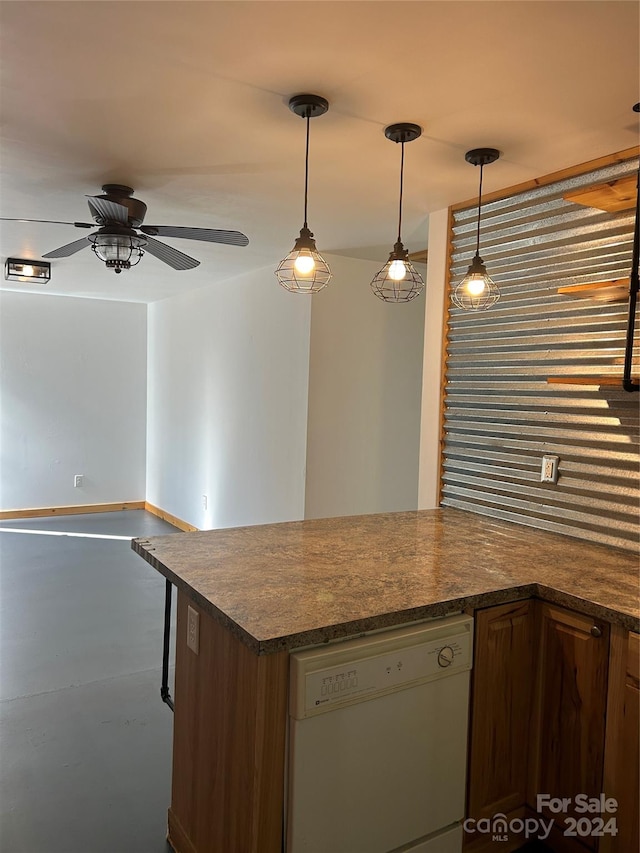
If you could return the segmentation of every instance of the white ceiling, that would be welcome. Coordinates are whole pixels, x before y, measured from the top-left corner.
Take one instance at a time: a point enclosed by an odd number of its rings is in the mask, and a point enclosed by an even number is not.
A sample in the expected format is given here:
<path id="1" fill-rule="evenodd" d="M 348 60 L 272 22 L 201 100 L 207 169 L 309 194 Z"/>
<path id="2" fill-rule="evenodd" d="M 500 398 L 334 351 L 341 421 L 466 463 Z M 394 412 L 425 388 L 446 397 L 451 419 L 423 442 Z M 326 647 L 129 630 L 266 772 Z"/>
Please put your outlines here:
<path id="1" fill-rule="evenodd" d="M 174 239 L 165 241 L 203 261 L 196 270 L 176 272 L 147 254 L 136 269 L 115 277 L 88 250 L 53 262 L 49 293 L 147 302 L 218 282 L 263 267 L 267 284 L 277 286 L 271 270 L 290 249 L 302 223 L 304 122 L 286 108 L 290 95 L 306 91 L 326 96 L 330 112 L 311 123 L 309 222 L 322 252 L 385 260 L 395 240 L 400 151 L 383 136 L 385 125 L 403 120 L 421 124 L 424 136 L 406 147 L 403 242 L 411 252 L 425 247 L 429 213 L 475 195 L 479 172 L 463 160 L 466 149 L 481 146 L 498 147 L 504 157 L 484 171 L 486 191 L 505 187 L 638 144 L 638 118 L 631 108 L 638 99 L 639 3 L 590 0 L 538 2 L 460 0 L 330 2 L 322 0 L 236 2 L 96 2 L 8 2 L 0 2 L 2 140 L 0 216 L 90 221 L 84 194 L 99 194 L 104 182 L 128 183 L 149 207 L 145 223 L 238 229 L 249 235 L 250 247 L 240 248 Z M 1 256 L 34 258 L 87 233 L 67 226 L 1 222 Z"/>

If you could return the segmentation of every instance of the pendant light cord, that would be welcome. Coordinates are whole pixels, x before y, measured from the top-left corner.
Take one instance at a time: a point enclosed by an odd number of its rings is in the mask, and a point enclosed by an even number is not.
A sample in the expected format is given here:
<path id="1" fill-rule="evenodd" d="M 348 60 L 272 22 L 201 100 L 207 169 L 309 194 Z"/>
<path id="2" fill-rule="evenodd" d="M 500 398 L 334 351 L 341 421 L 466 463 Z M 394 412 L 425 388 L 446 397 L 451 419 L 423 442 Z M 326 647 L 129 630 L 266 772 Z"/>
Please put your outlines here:
<path id="1" fill-rule="evenodd" d="M 304 228 L 308 229 L 307 216 L 308 183 L 309 146 L 310 128 L 310 112 L 307 110 L 306 119 L 306 138 L 305 161 L 305 178 L 304 201 Z"/>
<path id="2" fill-rule="evenodd" d="M 404 160 L 404 146 L 405 144 L 403 140 L 401 143 L 401 158 L 400 181 L 399 209 L 398 230 L 398 236 L 397 241 L 401 243 L 401 234 L 402 214 L 403 192 L 403 182 Z"/>
<path id="3" fill-rule="evenodd" d="M 483 163 L 480 163 L 480 175 L 479 188 L 478 209 L 477 232 L 476 257 L 479 257 L 480 235 L 481 210 L 482 206 L 482 194 L 483 172 Z"/>

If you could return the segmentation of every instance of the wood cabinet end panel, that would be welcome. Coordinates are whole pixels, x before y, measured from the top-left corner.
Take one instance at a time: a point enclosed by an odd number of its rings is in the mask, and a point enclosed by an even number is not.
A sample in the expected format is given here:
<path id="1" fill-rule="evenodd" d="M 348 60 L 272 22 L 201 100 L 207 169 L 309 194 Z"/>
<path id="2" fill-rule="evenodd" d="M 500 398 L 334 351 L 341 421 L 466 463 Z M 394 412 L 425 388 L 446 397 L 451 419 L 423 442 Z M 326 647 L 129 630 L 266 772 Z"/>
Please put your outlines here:
<path id="1" fill-rule="evenodd" d="M 179 821 L 170 808 L 168 811 L 168 828 L 167 841 L 175 853 L 197 853 L 197 852 Z"/>
<path id="2" fill-rule="evenodd" d="M 235 850 L 253 853 L 281 853 L 288 670 L 285 654 L 258 656 L 183 593 L 178 594 L 173 769 L 171 815 L 197 853 L 228 853 Z M 197 611 L 199 622 L 199 641 L 197 653 L 187 646 L 187 605 Z"/>

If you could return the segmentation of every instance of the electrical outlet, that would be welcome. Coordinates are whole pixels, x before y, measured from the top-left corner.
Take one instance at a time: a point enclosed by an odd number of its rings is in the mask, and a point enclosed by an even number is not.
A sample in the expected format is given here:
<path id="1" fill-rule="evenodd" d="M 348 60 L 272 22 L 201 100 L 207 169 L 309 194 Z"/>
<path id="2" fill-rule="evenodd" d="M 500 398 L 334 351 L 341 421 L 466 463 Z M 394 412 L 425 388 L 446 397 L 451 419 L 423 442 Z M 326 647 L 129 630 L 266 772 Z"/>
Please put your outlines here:
<path id="1" fill-rule="evenodd" d="M 189 605 L 188 608 L 187 633 L 187 645 L 195 654 L 199 654 L 199 613 Z"/>
<path id="2" fill-rule="evenodd" d="M 542 457 L 541 472 L 541 482 L 546 483 L 557 483 L 558 477 L 558 473 L 559 457 L 555 455 L 546 455 Z"/>
<path id="3" fill-rule="evenodd" d="M 81 488 L 83 485 L 83 475 L 81 474 L 77 474 L 75 475 L 74 476 L 74 488 Z"/>
<path id="4" fill-rule="evenodd" d="M 208 499 L 207 495 L 202 495 L 202 509 L 206 511 L 208 506 Z"/>

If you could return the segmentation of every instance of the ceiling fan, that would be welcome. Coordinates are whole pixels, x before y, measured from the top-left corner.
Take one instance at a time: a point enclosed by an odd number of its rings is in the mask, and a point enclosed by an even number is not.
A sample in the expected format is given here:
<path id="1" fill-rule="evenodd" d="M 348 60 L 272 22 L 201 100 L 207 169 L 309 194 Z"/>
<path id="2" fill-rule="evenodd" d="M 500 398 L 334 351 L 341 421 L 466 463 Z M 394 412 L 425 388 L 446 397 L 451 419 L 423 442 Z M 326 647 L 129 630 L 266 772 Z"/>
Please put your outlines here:
<path id="1" fill-rule="evenodd" d="M 10 219 L 2 217 L 5 221 L 40 222 L 71 225 L 78 228 L 92 229 L 97 224 L 99 229 L 90 234 L 45 254 L 42 258 L 61 258 L 68 257 L 90 246 L 98 258 L 117 274 L 129 269 L 138 263 L 146 251 L 176 270 L 190 269 L 199 265 L 199 261 L 154 238 L 156 236 L 173 237 L 240 246 L 247 246 L 249 242 L 247 236 L 238 231 L 158 225 L 142 225 L 147 209 L 146 203 L 132 197 L 133 188 L 118 184 L 105 184 L 102 188 L 104 194 L 99 196 L 87 196 L 88 205 L 95 224 L 78 222 L 63 222 L 48 220 Z"/>

